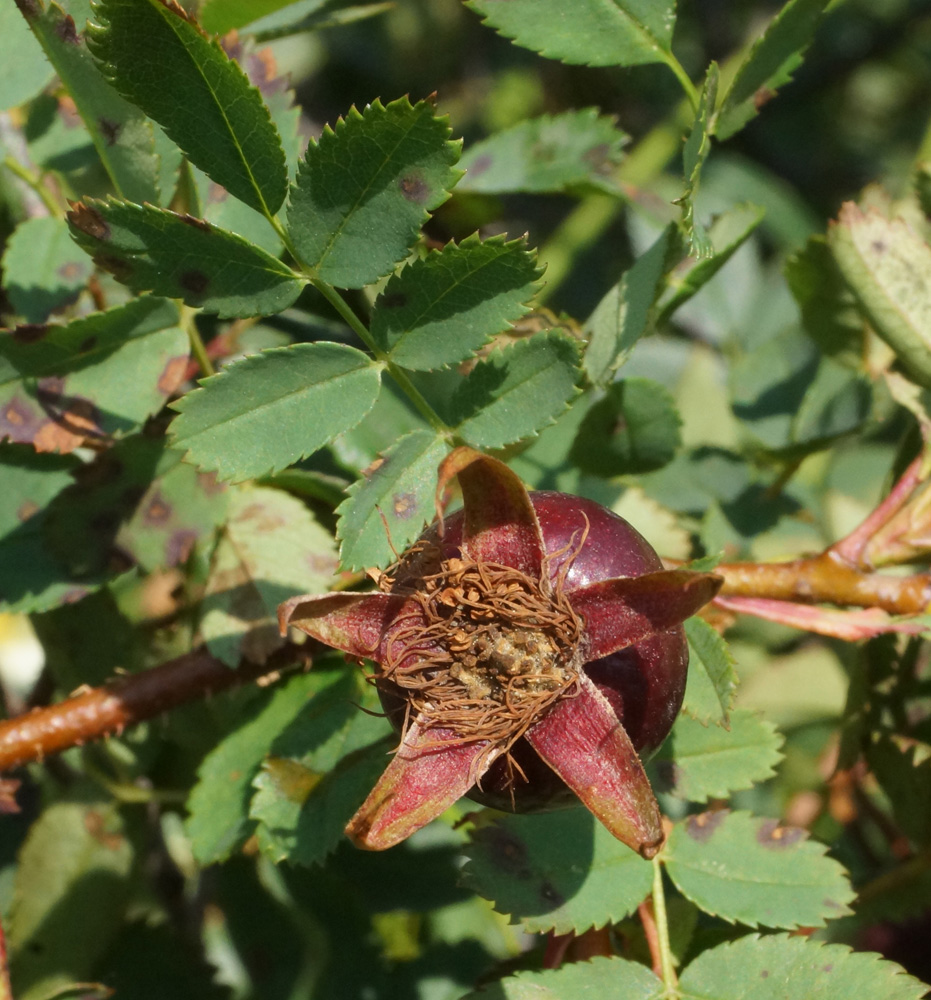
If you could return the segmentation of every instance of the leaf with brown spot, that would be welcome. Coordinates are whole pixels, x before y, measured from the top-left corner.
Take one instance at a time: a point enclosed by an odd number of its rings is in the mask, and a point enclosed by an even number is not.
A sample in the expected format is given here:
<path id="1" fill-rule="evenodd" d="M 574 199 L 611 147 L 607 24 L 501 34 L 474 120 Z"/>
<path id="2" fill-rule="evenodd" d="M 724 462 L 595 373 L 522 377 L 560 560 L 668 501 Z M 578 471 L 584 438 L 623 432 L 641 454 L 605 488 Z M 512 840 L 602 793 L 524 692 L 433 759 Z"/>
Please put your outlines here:
<path id="1" fill-rule="evenodd" d="M 71 451 L 87 439 L 127 434 L 164 406 L 165 394 L 159 385 L 170 359 L 187 359 L 188 344 L 186 332 L 177 325 L 178 313 L 174 304 L 151 297 L 44 330 L 41 337 L 19 335 L 17 331 L 0 332 L 0 438 L 32 444 L 40 451 Z"/>
<path id="2" fill-rule="evenodd" d="M 809 839 L 806 830 L 779 825 L 776 821 L 742 812 L 719 811 L 690 817 L 674 826 L 661 856 L 670 877 L 684 895 L 703 910 L 728 921 L 747 925 L 786 928 L 822 926 L 828 920 L 844 914 L 855 895 L 842 865 L 827 856 L 825 846 Z"/>
<path id="3" fill-rule="evenodd" d="M 117 194 L 128 199 L 157 203 L 160 197 L 158 160 L 153 125 L 139 109 L 122 98 L 106 80 L 88 49 L 83 32 L 79 33 L 72 18 L 53 0 L 34 0 L 30 25 L 46 56 L 54 68 L 92 138 L 96 150 Z"/>
<path id="4" fill-rule="evenodd" d="M 304 286 L 307 280 L 265 251 L 233 233 L 151 205 L 142 206 L 114 200 L 88 201 L 74 205 L 68 217 L 75 240 L 98 264 L 137 292 L 151 291 L 158 295 L 182 299 L 190 305 L 224 316 L 250 316 L 278 312 L 292 303 Z"/>
<path id="5" fill-rule="evenodd" d="M 493 902 L 495 909 L 508 915 L 528 932 L 580 933 L 587 929 L 617 922 L 634 911 L 650 892 L 654 866 L 619 841 L 584 808 L 573 808 L 535 815 L 503 817 L 476 829 L 466 850 L 468 861 L 462 873 L 463 884 Z"/>
<path id="6" fill-rule="evenodd" d="M 462 172 L 455 169 L 460 143 L 451 141 L 448 121 L 435 115 L 433 105 L 425 100 L 412 105 L 406 97 L 384 106 L 377 100 L 360 112 L 353 108 L 332 129 L 327 125 L 318 141 L 312 140 L 300 165 L 288 208 L 288 230 L 301 259 L 323 279 L 341 288 L 360 288 L 391 271 L 407 254 L 416 241 L 429 213 L 443 203 Z"/>
<path id="7" fill-rule="evenodd" d="M 333 538 L 316 522 L 307 507 L 298 500 L 278 490 L 261 487 L 242 487 L 231 491 L 229 514 L 223 535 L 216 548 L 202 608 L 201 631 L 211 652 L 229 665 L 236 666 L 243 655 L 254 662 L 262 662 L 284 642 L 277 627 L 277 605 L 295 593 L 325 591 L 336 568 Z M 321 557 L 310 562 L 306 556 Z"/>
<path id="8" fill-rule="evenodd" d="M 388 566 L 395 558 L 395 551 L 400 552 L 419 536 L 425 524 L 433 519 L 437 467 L 449 449 L 449 445 L 432 431 L 422 430 L 406 435 L 384 453 L 383 460 L 349 488 L 346 500 L 337 508 L 341 563 L 346 569 Z"/>

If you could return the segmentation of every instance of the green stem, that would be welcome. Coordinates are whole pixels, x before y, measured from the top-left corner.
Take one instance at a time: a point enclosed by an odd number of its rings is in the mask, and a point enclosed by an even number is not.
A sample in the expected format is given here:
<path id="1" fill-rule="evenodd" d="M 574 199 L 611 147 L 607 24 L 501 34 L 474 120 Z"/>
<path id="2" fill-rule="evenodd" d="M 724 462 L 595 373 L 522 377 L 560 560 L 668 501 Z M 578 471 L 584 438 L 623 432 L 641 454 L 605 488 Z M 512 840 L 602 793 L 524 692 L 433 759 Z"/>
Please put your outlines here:
<path id="1" fill-rule="evenodd" d="M 661 969 L 664 986 L 664 999 L 669 1000 L 676 1000 L 680 997 L 671 948 L 662 873 L 662 864 L 657 856 L 652 862 L 654 870 L 653 877 L 653 905 L 658 939 Z"/>
<path id="2" fill-rule="evenodd" d="M 666 64 L 671 70 L 679 82 L 689 101 L 693 112 L 697 113 L 699 102 L 699 93 L 681 64 L 671 52 L 665 54 L 664 60 Z"/>
<path id="3" fill-rule="evenodd" d="M 538 303 L 543 304 L 559 289 L 568 276 L 578 256 L 600 239 L 629 200 L 629 195 L 617 196 L 594 194 L 582 200 L 553 233 L 539 251 L 540 262 L 546 266 L 545 279 L 546 283 L 538 296 Z M 639 187 L 658 175 L 669 161 L 681 149 L 682 133 L 688 108 L 686 102 L 682 102 L 670 118 L 658 125 L 645 136 L 630 153 L 618 171 L 617 180 L 624 189 Z"/>
<path id="4" fill-rule="evenodd" d="M 304 262 L 285 229 L 276 217 L 266 214 L 268 220 L 282 240 L 288 252 L 312 285 L 327 301 L 372 353 L 375 358 L 383 364 L 390 375 L 409 398 L 419 413 L 438 434 L 448 435 L 451 431 L 412 382 L 406 372 L 391 362 L 388 356 L 378 347 L 367 328 L 336 289 L 332 285 L 315 275 L 314 270 Z"/>
<path id="5" fill-rule="evenodd" d="M 204 376 L 210 376 L 215 374 L 216 370 L 208 355 L 196 324 L 196 310 L 186 307 L 182 307 L 182 326 L 187 332 L 192 352 Z"/>
<path id="6" fill-rule="evenodd" d="M 31 189 L 41 200 L 52 216 L 61 218 L 64 214 L 63 209 L 54 199 L 41 182 L 41 178 L 30 171 L 11 156 L 6 156 L 3 161 L 4 166 Z"/>

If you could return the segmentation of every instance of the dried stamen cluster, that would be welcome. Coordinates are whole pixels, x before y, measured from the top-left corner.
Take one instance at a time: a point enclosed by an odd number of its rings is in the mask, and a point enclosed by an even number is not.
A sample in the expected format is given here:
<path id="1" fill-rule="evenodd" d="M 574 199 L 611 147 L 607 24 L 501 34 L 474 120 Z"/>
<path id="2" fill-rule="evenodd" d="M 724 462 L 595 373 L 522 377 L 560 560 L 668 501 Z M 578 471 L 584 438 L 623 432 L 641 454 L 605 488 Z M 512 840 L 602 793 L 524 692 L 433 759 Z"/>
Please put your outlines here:
<path id="1" fill-rule="evenodd" d="M 453 730 L 461 743 L 488 741 L 490 749 L 505 753 L 550 706 L 575 692 L 582 661 L 580 652 L 583 624 L 566 599 L 559 584 L 554 588 L 548 579 L 537 581 L 511 566 L 456 557 L 439 561 L 438 554 L 420 551 L 417 587 L 409 586 L 410 566 L 399 567 L 404 585 L 386 577 L 381 586 L 412 596 L 421 614 L 397 621 L 388 643 L 380 676 L 407 692 L 409 707 L 424 727 Z M 432 562 L 431 572 L 422 572 Z"/>

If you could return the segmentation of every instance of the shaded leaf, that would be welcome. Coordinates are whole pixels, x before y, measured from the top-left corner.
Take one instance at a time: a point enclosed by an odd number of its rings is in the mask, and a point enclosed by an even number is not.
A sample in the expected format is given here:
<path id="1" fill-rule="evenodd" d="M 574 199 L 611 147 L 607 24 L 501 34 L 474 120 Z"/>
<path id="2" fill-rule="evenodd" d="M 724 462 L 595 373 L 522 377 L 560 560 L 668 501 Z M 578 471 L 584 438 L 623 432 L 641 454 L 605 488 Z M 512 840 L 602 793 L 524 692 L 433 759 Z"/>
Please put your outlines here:
<path id="1" fill-rule="evenodd" d="M 172 404 L 180 413 L 170 428 L 175 443 L 186 451 L 189 460 L 200 467 L 216 471 L 221 479 L 239 481 L 276 471 L 317 450 L 343 430 L 356 424 L 368 413 L 378 394 L 381 373 L 362 352 L 344 345 L 321 342 L 267 350 L 227 366 L 224 371 L 200 382 L 201 387 Z"/>
<path id="2" fill-rule="evenodd" d="M 272 745 L 269 756 L 254 783 L 257 790 L 252 800 L 250 815 L 259 822 L 257 834 L 260 848 L 277 862 L 284 860 L 303 865 L 319 864 L 344 838 L 344 828 L 385 769 L 397 740 L 381 713 L 377 692 L 360 671 L 342 666 L 327 670 L 314 667 L 319 682 L 317 693 Z"/>
<path id="3" fill-rule="evenodd" d="M 746 789 L 775 775 L 775 767 L 783 757 L 780 751 L 783 740 L 772 724 L 760 718 L 756 713 L 743 709 L 738 709 L 731 713 L 728 730 L 718 726 L 707 726 L 684 714 L 677 719 L 667 740 L 651 761 L 651 767 L 660 777 L 657 788 L 689 801 L 703 802 L 713 798 L 726 798 L 732 792 Z"/>
<path id="4" fill-rule="evenodd" d="M 198 781 L 188 798 L 186 828 L 194 854 L 199 863 L 208 864 L 225 859 L 245 840 L 254 825 L 247 815 L 251 784 L 272 742 L 291 721 L 315 692 L 319 683 L 315 674 L 307 673 L 291 678 L 273 691 L 251 718 L 242 723 L 208 754 L 198 770 Z"/>
<path id="5" fill-rule="evenodd" d="M 837 221 L 828 230 L 828 242 L 842 276 L 878 335 L 887 342 L 910 377 L 925 387 L 931 386 L 931 248 L 904 220 L 888 220 L 874 210 L 864 211 L 849 201 L 842 208 Z"/>
<path id="6" fill-rule="evenodd" d="M 898 744 L 894 739 L 886 735 L 877 738 L 866 750 L 866 761 L 890 802 L 896 822 L 912 842 L 921 848 L 931 841 L 931 759 L 920 759 L 918 747 Z"/>
<path id="7" fill-rule="evenodd" d="M 664 277 L 680 254 L 680 243 L 676 227 L 671 224 L 660 235 L 647 251 L 642 254 L 620 280 L 602 299 L 586 322 L 584 330 L 589 340 L 584 359 L 584 367 L 591 381 L 597 384 L 606 384 L 614 371 L 623 363 L 639 339 L 647 332 L 653 307 L 662 289 Z"/>
<path id="8" fill-rule="evenodd" d="M 95 963 L 121 927 L 129 897 L 133 850 L 125 835 L 119 812 L 111 802 L 89 800 L 83 801 L 57 801 L 46 808 L 31 829 L 21 851 L 13 888 L 13 903 L 7 927 L 7 940 L 11 955 L 11 974 L 18 996 L 49 994 L 54 990 L 90 976 Z"/>
<path id="9" fill-rule="evenodd" d="M 661 1000 L 664 994 L 663 983 L 643 965 L 620 958 L 607 958 L 599 956 L 588 961 L 564 964 L 560 968 L 536 972 L 524 971 L 492 983 L 466 995 L 462 1000 L 579 1000 L 583 997 L 597 997 L 601 1000 Z"/>
<path id="10" fill-rule="evenodd" d="M 450 418 L 463 440 L 478 448 L 496 448 L 532 435 L 555 420 L 567 407 L 578 392 L 578 350 L 576 342 L 558 333 L 542 333 L 495 351 L 488 357 L 479 361 L 457 390 L 450 403 Z"/>
<path id="11" fill-rule="evenodd" d="M 476 829 L 466 850 L 468 862 L 462 873 L 463 884 L 493 902 L 496 910 L 508 915 L 530 932 L 579 932 L 618 921 L 634 911 L 652 890 L 653 866 L 615 838 L 587 810 L 577 807 L 530 816 L 508 816 Z"/>
<path id="12" fill-rule="evenodd" d="M 286 197 L 288 179 L 280 137 L 258 91 L 251 86 L 241 68 L 228 58 L 219 44 L 208 38 L 180 6 L 156 0 L 102 0 L 93 11 L 99 23 L 88 28 L 88 44 L 117 89 L 159 124 L 191 161 L 235 196 L 263 214 L 275 214 Z"/>
<path id="13" fill-rule="evenodd" d="M 145 298 L 59 326 L 24 326 L 0 334 L 0 437 L 33 445 L 39 451 L 71 452 L 88 437 L 119 434 L 135 429 L 145 418 L 161 409 L 182 380 L 188 357 L 187 335 L 178 325 L 177 307 L 163 299 Z"/>
<path id="14" fill-rule="evenodd" d="M 827 6 L 828 0 L 789 0 L 776 16 L 746 55 L 722 97 L 714 126 L 715 135 L 723 140 L 740 130 L 781 87 L 790 80 L 801 62 L 803 54 L 811 42 L 822 14 Z"/>
<path id="15" fill-rule="evenodd" d="M 152 291 L 158 295 L 182 299 L 188 304 L 225 317 L 249 316 L 278 312 L 290 305 L 307 282 L 276 258 L 236 234 L 219 229 L 202 220 L 146 205 L 142 206 L 113 200 L 101 201 L 90 199 L 75 204 L 67 216 L 75 239 L 100 267 L 137 292 Z"/>
<path id="16" fill-rule="evenodd" d="M 138 108 L 126 102 L 110 85 L 101 73 L 86 45 L 84 32 L 78 32 L 74 21 L 57 3 L 44 0 L 21 0 L 19 5 L 32 30 L 69 94 L 89 133 L 94 146 L 118 194 L 130 200 L 159 202 L 159 168 L 152 125 Z"/>
<path id="17" fill-rule="evenodd" d="M 470 0 L 467 5 L 483 17 L 484 23 L 521 46 L 566 63 L 596 66 L 627 66 L 667 61 L 675 20 L 675 4 L 669 0 L 654 3 L 649 0 L 578 0 L 569 12 L 559 0 Z"/>
<path id="18" fill-rule="evenodd" d="M 684 623 L 689 646 L 690 656 L 688 677 L 682 710 L 704 725 L 714 722 L 719 725 L 727 725 L 737 686 L 734 662 L 724 639 L 706 621 L 693 616 Z"/>
<path id="19" fill-rule="evenodd" d="M 590 408 L 583 419 L 571 451 L 571 458 L 583 471 L 604 477 L 648 472 L 662 467 L 672 460 L 681 443 L 680 427 L 681 420 L 672 397 L 661 384 L 644 378 L 633 378 L 611 383 L 605 396 Z"/>
<path id="20" fill-rule="evenodd" d="M 52 499 L 62 490 L 73 482 L 72 475 L 80 463 L 74 457 L 38 454 L 32 449 L 24 446 L 5 443 L 0 445 L 0 468 L 2 472 L 3 489 L 0 493 L 0 544 L 20 525 L 42 513 Z"/>
<path id="21" fill-rule="evenodd" d="M 292 4 L 295 0 L 204 0 L 199 12 L 201 24 L 206 31 L 221 35 L 233 30 L 240 29 L 246 25 Z"/>
<path id="22" fill-rule="evenodd" d="M 705 951 L 687 967 L 680 979 L 679 988 L 683 1000 L 801 1000 L 848 1000 L 856 996 L 868 997 L 872 1000 L 920 1000 L 927 987 L 904 973 L 900 966 L 878 958 L 875 954 L 852 952 L 847 946 L 810 941 L 803 937 L 784 935 L 759 936 L 752 934 Z"/>
<path id="23" fill-rule="evenodd" d="M 15 311 L 28 323 L 43 323 L 52 312 L 75 300 L 79 292 L 86 284 L 93 270 L 91 263 L 71 239 L 65 220 L 50 216 L 29 219 L 18 226 L 10 237 L 2 258 L 5 292 Z"/>
<path id="24" fill-rule="evenodd" d="M 337 509 L 340 519 L 336 530 L 340 541 L 340 559 L 342 567 L 349 570 L 388 565 L 420 535 L 424 527 L 435 516 L 435 496 L 438 466 L 449 450 L 448 443 L 431 431 L 413 431 L 384 453 L 379 465 L 349 488 L 347 497 Z"/>
<path id="25" fill-rule="evenodd" d="M 331 129 L 327 126 L 319 139 L 310 143 L 291 194 L 287 220 L 290 236 L 303 264 L 314 269 L 318 277 L 340 288 L 360 288 L 386 274 L 408 254 L 430 212 L 445 201 L 461 173 L 454 168 L 459 156 L 459 143 L 451 141 L 448 120 L 436 117 L 431 103 L 423 101 L 412 106 L 406 97 L 384 106 L 376 100 L 361 113 L 354 108 Z"/>
<path id="26" fill-rule="evenodd" d="M 119 528 L 115 543 L 147 570 L 175 566 L 187 561 L 194 546 L 200 544 L 226 517 L 229 494 L 212 473 L 204 473 L 181 461 L 182 455 L 178 449 L 165 449 L 158 461 L 150 483 L 146 487 L 134 511 Z"/>
<path id="27" fill-rule="evenodd" d="M 541 192 L 555 193 L 589 185 L 615 193 L 619 188 L 611 176 L 623 158 L 623 148 L 629 138 L 616 124 L 613 118 L 599 115 L 595 107 L 525 120 L 469 147 L 459 164 L 467 173 L 458 186 L 458 191 L 472 191 L 484 193 Z"/>
<path id="28" fill-rule="evenodd" d="M 482 241 L 471 236 L 458 245 L 451 244 L 407 265 L 389 280 L 372 311 L 371 332 L 376 344 L 397 364 L 410 369 L 429 370 L 467 359 L 493 335 L 505 331 L 528 310 L 527 304 L 539 286 L 540 268 L 523 240 L 507 241 L 502 237 Z"/>
<path id="29" fill-rule="evenodd" d="M 826 856 L 826 846 L 807 839 L 807 831 L 799 827 L 782 826 L 775 820 L 724 810 L 691 816 L 675 825 L 662 852 L 666 870 L 681 892 L 703 910 L 729 921 L 748 925 L 786 928 L 822 926 L 828 919 L 844 915 L 855 896 L 842 865 Z"/>
<path id="30" fill-rule="evenodd" d="M 15 4 L 5 4 L 0 7 L 0 63 L 4 68 L 0 80 L 0 111 L 6 111 L 23 103 L 37 94 L 52 79 L 53 71 Z"/>
<path id="31" fill-rule="evenodd" d="M 216 549 L 202 607 L 200 627 L 211 653 L 233 668 L 244 657 L 259 664 L 284 643 L 277 626 L 277 605 L 295 594 L 326 590 L 337 566 L 333 536 L 322 528 L 302 502 L 279 490 L 260 487 L 242 487 L 232 492 L 224 533 Z"/>

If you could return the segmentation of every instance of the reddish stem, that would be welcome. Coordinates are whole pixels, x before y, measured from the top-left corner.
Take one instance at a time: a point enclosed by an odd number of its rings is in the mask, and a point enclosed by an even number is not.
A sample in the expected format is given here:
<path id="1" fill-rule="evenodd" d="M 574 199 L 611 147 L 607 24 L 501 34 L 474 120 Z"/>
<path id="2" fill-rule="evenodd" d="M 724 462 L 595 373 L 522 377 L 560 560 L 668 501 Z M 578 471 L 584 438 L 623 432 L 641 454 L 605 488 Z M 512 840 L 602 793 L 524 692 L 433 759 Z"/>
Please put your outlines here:
<path id="1" fill-rule="evenodd" d="M 245 662 L 233 670 L 201 648 L 145 672 L 118 678 L 99 688 L 89 689 L 58 704 L 33 710 L 0 723 L 0 772 L 105 736 L 121 734 L 125 728 L 184 704 L 274 672 L 276 668 L 271 663 L 263 665 Z M 274 657 L 279 668 L 295 661 L 294 647 L 286 647 Z M 286 662 L 281 655 L 286 651 L 290 654 Z"/>
<path id="2" fill-rule="evenodd" d="M 906 503 L 920 482 L 924 456 L 923 452 L 910 464 L 890 492 L 855 530 L 829 548 L 827 552 L 832 553 L 845 562 L 853 566 L 861 565 L 864 551 L 869 541 Z"/>
<path id="3" fill-rule="evenodd" d="M 659 979 L 663 979 L 663 969 L 659 936 L 653 906 L 652 897 L 648 897 L 638 908 L 638 914 L 642 924 L 652 963 L 653 972 Z"/>

